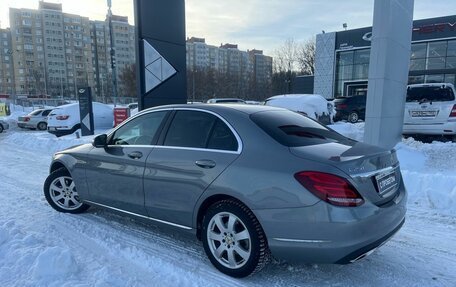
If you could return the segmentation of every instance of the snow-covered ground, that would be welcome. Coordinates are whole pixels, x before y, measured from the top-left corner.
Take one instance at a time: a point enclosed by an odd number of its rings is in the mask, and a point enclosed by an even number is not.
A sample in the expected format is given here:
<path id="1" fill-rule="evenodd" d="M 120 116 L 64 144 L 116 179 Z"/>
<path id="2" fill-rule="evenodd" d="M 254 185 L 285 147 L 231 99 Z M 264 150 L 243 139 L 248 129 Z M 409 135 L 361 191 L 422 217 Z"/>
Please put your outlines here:
<path id="1" fill-rule="evenodd" d="M 42 185 L 47 175 L 52 152 L 76 144 L 90 141 L 91 137 L 76 138 L 74 134 L 59 139 L 44 132 L 19 130 L 14 127 L 0 137 L 0 286 L 340 286 L 456 286 L 456 143 L 437 143 L 425 144 L 408 139 L 396 145 L 404 179 L 409 192 L 408 213 L 406 223 L 399 233 L 390 241 L 367 258 L 350 265 L 311 265 L 274 262 L 260 273 L 245 279 L 233 279 L 222 274 L 212 267 L 205 254 L 201 244 L 193 237 L 99 209 L 92 208 L 86 213 L 79 215 L 60 214 L 51 209 L 42 195 Z M 358 140 L 362 139 L 363 124 L 350 124 L 342 123 L 331 126 L 336 130 Z"/>

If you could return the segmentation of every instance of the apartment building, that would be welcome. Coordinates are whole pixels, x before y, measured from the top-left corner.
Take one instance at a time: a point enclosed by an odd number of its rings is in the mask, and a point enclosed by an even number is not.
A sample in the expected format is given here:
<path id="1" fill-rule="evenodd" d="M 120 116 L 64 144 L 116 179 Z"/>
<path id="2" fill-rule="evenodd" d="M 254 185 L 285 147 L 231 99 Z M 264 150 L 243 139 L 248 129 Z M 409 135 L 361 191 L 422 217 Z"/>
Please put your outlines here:
<path id="1" fill-rule="evenodd" d="M 111 97 L 113 93 L 112 82 L 111 55 L 111 49 L 108 19 L 104 21 L 92 21 L 85 17 L 62 12 L 62 4 L 50 3 L 39 1 L 39 9 L 22 9 L 10 8 L 10 53 L 14 63 L 8 64 L 12 71 L 10 80 L 14 87 L 9 91 L 18 95 L 34 95 L 45 94 L 53 97 L 76 98 L 78 87 L 90 86 L 94 88 L 96 96 L 103 100 Z M 113 15 L 112 20 L 114 49 L 116 53 L 116 58 L 118 89 L 119 96 L 130 96 L 119 80 L 123 69 L 135 63 L 135 54 L 134 27 L 128 24 L 128 17 Z M 2 66 L 0 77 L 2 83 L 8 80 L 6 76 L 7 70 Z M 2 62 L 5 58 L 2 50 Z"/>
<path id="2" fill-rule="evenodd" d="M 234 96 L 245 95 L 255 98 L 262 98 L 271 84 L 272 70 L 272 57 L 267 56 L 260 50 L 240 51 L 237 44 L 222 44 L 218 47 L 213 45 L 207 45 L 204 38 L 191 37 L 187 39 L 186 47 L 187 55 L 187 68 L 191 74 L 200 75 L 202 71 L 208 71 L 219 74 L 214 78 L 227 83 L 223 87 L 226 91 L 226 96 Z"/>
<path id="3" fill-rule="evenodd" d="M 11 33 L 10 29 L 0 29 L 0 94 L 6 94 L 10 95 L 15 93 L 14 78 L 14 69 L 13 60 L 12 53 L 13 55 L 12 44 Z"/>

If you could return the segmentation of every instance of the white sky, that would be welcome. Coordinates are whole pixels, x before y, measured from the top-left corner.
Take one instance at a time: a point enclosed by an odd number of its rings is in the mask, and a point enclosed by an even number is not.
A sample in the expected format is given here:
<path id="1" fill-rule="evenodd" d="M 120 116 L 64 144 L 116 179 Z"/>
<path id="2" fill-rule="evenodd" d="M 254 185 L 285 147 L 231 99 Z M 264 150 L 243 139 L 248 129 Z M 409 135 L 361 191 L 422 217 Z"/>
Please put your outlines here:
<path id="1" fill-rule="evenodd" d="M 373 5 L 373 0 L 243 0 L 231 0 L 227 1 L 213 0 L 186 0 L 186 29 L 188 37 L 194 36 L 206 38 L 206 43 L 216 45 L 222 43 L 232 43 L 239 44 L 239 49 L 263 49 L 266 53 L 270 54 L 288 38 L 293 38 L 299 41 L 308 39 L 323 30 L 328 32 L 342 30 L 342 23 L 346 22 L 349 29 L 368 26 L 372 25 Z M 106 0 L 51 0 L 47 2 L 62 3 L 64 12 L 86 16 L 94 20 L 104 20 L 107 11 Z M 419 19 L 456 14 L 456 0 L 415 0 L 414 18 Z M 2 28 L 9 27 L 9 7 L 38 9 L 38 0 L 0 0 L 0 19 Z M 113 13 L 129 17 L 129 22 L 134 25 L 132 0 L 112 0 Z"/>

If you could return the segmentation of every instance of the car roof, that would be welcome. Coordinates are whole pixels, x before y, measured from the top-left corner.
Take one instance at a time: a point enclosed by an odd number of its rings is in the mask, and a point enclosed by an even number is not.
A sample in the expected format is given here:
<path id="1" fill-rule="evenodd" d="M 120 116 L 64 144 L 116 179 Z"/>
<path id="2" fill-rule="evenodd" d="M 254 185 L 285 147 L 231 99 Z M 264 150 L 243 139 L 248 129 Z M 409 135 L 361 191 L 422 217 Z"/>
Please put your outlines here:
<path id="1" fill-rule="evenodd" d="M 325 98 L 318 94 L 287 94 L 283 95 L 278 95 L 271 97 L 267 99 L 266 100 L 266 101 L 270 101 L 270 100 L 287 98 L 298 99 L 305 98 L 316 97 L 320 98 L 325 99 Z"/>
<path id="2" fill-rule="evenodd" d="M 411 88 L 420 87 L 436 87 L 447 86 L 452 87 L 454 88 L 453 84 L 449 83 L 427 83 L 423 84 L 416 84 L 408 85 L 407 87 Z"/>
<path id="3" fill-rule="evenodd" d="M 166 108 L 167 109 L 198 109 L 216 112 L 227 111 L 237 111 L 242 112 L 246 114 L 252 114 L 257 112 L 268 111 L 282 111 L 287 109 L 273 107 L 269 106 L 259 105 L 235 104 L 178 104 L 176 105 L 168 105 L 149 108 L 142 111 L 148 111 L 162 109 Z"/>

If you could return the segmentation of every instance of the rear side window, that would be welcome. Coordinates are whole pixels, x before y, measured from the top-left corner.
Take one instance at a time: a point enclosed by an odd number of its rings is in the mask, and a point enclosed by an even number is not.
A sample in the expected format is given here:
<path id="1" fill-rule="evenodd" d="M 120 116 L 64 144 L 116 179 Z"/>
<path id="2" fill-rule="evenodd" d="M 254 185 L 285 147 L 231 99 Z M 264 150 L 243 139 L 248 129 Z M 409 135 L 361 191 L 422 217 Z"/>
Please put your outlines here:
<path id="1" fill-rule="evenodd" d="M 37 110 L 32 112 L 28 115 L 34 116 L 38 116 L 37 115 L 41 114 L 42 110 Z"/>
<path id="2" fill-rule="evenodd" d="M 49 114 L 52 110 L 45 110 L 44 112 L 43 110 L 42 116 L 48 116 Z"/>
<path id="3" fill-rule="evenodd" d="M 455 101 L 455 95 L 450 87 L 440 86 L 428 86 L 426 87 L 412 87 L 407 89 L 407 93 L 406 102 L 430 102 L 451 101 Z"/>
<path id="4" fill-rule="evenodd" d="M 309 118 L 298 113 L 287 111 L 267 111 L 263 112 L 259 112 L 251 115 L 250 118 L 254 122 L 271 137 L 281 144 L 290 147 L 306 146 L 334 142 L 346 142 L 351 140 L 345 137 Z"/>
<path id="5" fill-rule="evenodd" d="M 237 141 L 233 134 L 227 125 L 217 117 L 209 113 L 196 111 L 177 111 L 168 131 L 164 141 L 165 146 L 187 147 L 194 148 L 203 148 L 223 150 L 236 151 L 238 147 Z"/>

